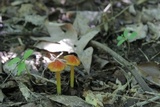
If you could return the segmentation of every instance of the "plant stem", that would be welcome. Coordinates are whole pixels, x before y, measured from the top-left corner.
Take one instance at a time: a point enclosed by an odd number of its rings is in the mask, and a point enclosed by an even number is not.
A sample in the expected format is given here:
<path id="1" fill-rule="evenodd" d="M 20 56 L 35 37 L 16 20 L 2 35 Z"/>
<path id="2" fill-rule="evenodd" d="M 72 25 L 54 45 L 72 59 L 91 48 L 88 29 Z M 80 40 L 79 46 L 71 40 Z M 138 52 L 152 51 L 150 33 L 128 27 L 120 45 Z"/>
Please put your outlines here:
<path id="1" fill-rule="evenodd" d="M 71 71 L 70 74 L 70 87 L 73 88 L 74 86 L 74 66 L 70 66 Z"/>
<path id="2" fill-rule="evenodd" d="M 60 72 L 56 72 L 56 76 L 57 84 L 57 94 L 59 94 L 60 96 L 61 92 L 61 77 Z"/>

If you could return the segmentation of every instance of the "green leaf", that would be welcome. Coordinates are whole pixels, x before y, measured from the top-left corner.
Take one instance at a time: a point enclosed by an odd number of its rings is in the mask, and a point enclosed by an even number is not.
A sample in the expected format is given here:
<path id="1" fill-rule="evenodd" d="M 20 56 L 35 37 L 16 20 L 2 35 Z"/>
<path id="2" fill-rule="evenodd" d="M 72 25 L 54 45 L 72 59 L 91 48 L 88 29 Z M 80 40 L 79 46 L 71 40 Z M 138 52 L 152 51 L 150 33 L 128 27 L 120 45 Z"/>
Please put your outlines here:
<path id="1" fill-rule="evenodd" d="M 119 41 L 125 38 L 122 37 L 124 36 L 118 36 L 117 39 Z"/>
<path id="2" fill-rule="evenodd" d="M 21 59 L 18 57 L 16 57 L 12 59 L 8 62 L 9 67 L 10 66 L 13 64 L 14 64 L 18 63 Z"/>
<path id="3" fill-rule="evenodd" d="M 119 46 L 126 40 L 124 39 L 123 39 L 119 41 L 117 45 L 118 46 Z"/>
<path id="4" fill-rule="evenodd" d="M 130 38 L 130 40 L 135 38 L 137 36 L 137 32 L 135 32 L 131 33 L 131 34 L 128 38 L 129 40 Z"/>
<path id="5" fill-rule="evenodd" d="M 31 54 L 32 56 L 33 51 L 34 50 L 28 49 L 30 50 L 26 50 L 23 57 L 25 61 Z"/>
<path id="6" fill-rule="evenodd" d="M 127 37 L 129 32 L 126 28 L 123 33 L 124 37 Z"/>
<path id="7" fill-rule="evenodd" d="M 19 76 L 26 68 L 25 67 L 26 65 L 24 61 L 20 62 L 22 63 L 19 63 L 17 67 L 18 71 L 17 75 Z"/>

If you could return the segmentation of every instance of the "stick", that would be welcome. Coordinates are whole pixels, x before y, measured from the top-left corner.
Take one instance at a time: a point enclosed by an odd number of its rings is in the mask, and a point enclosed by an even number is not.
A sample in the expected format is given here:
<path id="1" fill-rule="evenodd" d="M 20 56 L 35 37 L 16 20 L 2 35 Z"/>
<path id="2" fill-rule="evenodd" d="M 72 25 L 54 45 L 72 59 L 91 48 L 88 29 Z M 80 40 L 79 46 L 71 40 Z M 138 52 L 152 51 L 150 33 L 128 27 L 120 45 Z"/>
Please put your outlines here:
<path id="1" fill-rule="evenodd" d="M 96 41 L 92 40 L 90 43 L 91 45 L 99 49 L 101 49 L 106 52 L 108 53 L 116 59 L 114 60 L 117 60 L 119 62 L 125 67 L 130 71 L 128 72 L 132 72 L 131 73 L 134 77 L 142 89 L 145 91 L 153 92 L 153 91 L 146 83 L 139 74 L 138 72 L 138 68 L 132 64 L 130 63 L 118 54 L 111 49 L 106 45 L 104 45 Z"/>

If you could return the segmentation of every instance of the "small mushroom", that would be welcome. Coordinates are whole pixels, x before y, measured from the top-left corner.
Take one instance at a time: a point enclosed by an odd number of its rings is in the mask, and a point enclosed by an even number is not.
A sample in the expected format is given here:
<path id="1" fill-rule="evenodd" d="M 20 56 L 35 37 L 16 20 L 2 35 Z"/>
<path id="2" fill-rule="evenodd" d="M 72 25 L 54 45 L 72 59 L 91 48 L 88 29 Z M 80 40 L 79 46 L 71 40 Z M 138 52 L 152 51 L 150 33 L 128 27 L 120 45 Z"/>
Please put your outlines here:
<path id="1" fill-rule="evenodd" d="M 74 66 L 76 66 L 80 65 L 80 62 L 78 58 L 74 55 L 68 55 L 64 56 L 65 61 L 66 59 L 66 64 L 69 65 L 70 65 L 71 72 L 70 73 L 70 85 L 73 89 L 74 85 Z"/>
<path id="2" fill-rule="evenodd" d="M 55 61 L 48 64 L 48 67 L 51 72 L 55 72 L 56 76 L 57 84 L 57 94 L 61 94 L 61 75 L 60 74 L 62 70 L 64 70 L 66 64 L 63 62 L 57 59 L 56 61 L 55 59 Z"/>

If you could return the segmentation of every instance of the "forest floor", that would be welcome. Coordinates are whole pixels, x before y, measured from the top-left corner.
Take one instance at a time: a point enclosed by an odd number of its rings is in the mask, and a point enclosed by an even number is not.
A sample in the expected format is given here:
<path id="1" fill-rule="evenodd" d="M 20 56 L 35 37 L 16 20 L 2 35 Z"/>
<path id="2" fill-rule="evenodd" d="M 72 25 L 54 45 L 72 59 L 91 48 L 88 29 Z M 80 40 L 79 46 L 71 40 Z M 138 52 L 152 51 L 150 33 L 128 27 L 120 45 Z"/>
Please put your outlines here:
<path id="1" fill-rule="evenodd" d="M 22 0 L 0 0 L 0 7 L 0 62 L 0 107 L 143 107 L 160 107 L 160 93 L 160 40 L 160 4 L 159 0 L 110 0 L 80 0 L 76 2 L 73 0 Z M 55 73 L 50 71 L 51 70 L 48 65 L 56 60 L 62 61 L 66 64 L 65 56 L 74 55 L 81 61 L 80 65 L 75 67 L 74 87 L 70 88 L 70 67 L 67 65 L 61 73 L 61 83 L 62 93 L 57 95 L 57 83 Z"/>

